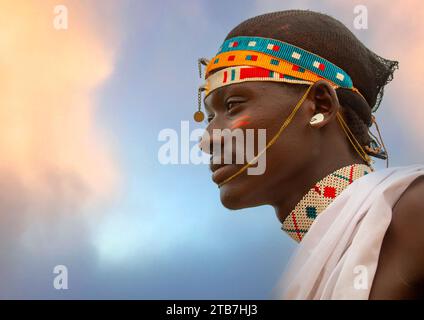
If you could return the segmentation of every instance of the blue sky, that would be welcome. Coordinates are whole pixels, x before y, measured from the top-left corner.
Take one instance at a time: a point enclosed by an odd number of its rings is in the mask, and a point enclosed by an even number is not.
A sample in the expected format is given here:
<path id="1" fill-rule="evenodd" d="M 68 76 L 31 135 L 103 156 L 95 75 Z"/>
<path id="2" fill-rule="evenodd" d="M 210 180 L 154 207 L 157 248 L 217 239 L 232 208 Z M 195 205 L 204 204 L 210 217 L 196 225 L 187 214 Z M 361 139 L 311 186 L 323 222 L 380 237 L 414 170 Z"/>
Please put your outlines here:
<path id="1" fill-rule="evenodd" d="M 353 16 L 354 2 L 336 5 L 331 1 L 167 1 L 159 3 L 155 1 L 111 1 L 91 0 L 85 5 L 78 5 L 78 12 L 87 11 L 92 32 L 113 49 L 113 69 L 108 77 L 95 91 L 95 124 L 112 153 L 120 179 L 114 193 L 99 201 L 77 200 L 70 198 L 49 199 L 49 208 L 54 214 L 42 215 L 43 208 L 32 205 L 31 191 L 26 193 L 15 182 L 10 192 L 17 200 L 24 193 L 27 206 L 11 200 L 7 208 L 19 216 L 1 215 L 3 226 L 9 221 L 22 220 L 1 246 L 4 263 L 0 272 L 0 298 L 61 298 L 180 299 L 266 299 L 271 297 L 272 291 L 295 247 L 293 240 L 283 233 L 272 208 L 267 206 L 231 212 L 220 205 L 218 188 L 211 181 L 207 165 L 160 165 L 156 155 L 162 143 L 158 139 L 159 130 L 172 127 L 179 132 L 181 120 L 189 120 L 191 128 L 203 127 L 190 120 L 197 105 L 197 87 L 200 82 L 197 69 L 197 57 L 211 57 L 217 50 L 228 32 L 246 18 L 269 11 L 293 8 L 310 8 L 331 14 L 348 24 Z M 418 143 L 424 133 L 406 124 L 397 112 L 401 100 L 398 93 L 406 88 L 400 85 L 389 85 L 378 115 L 387 145 L 392 152 L 392 166 L 423 162 L 424 149 Z M 378 26 L 384 22 L 377 13 L 378 5 L 370 5 L 370 30 L 355 32 L 359 37 L 379 52 L 398 56 L 390 47 L 381 45 Z M 61 291 L 53 289 L 53 267 L 59 264 L 67 265 L 69 272 L 69 289 Z M 419 92 L 413 92 L 406 97 L 415 97 Z M 379 162 L 376 167 L 382 168 L 384 164 Z M 9 198 L 2 196 L 3 203 Z"/>

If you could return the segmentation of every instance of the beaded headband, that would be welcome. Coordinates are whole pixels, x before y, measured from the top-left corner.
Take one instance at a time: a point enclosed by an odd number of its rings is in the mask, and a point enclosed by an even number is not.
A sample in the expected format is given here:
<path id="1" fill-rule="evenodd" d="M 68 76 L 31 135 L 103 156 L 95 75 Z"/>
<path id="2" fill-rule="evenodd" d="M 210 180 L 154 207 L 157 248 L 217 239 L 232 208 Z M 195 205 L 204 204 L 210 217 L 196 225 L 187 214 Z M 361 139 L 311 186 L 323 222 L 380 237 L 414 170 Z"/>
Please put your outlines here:
<path id="1" fill-rule="evenodd" d="M 236 66 L 234 67 L 230 67 L 220 70 L 213 74 L 206 80 L 205 88 L 205 97 L 212 91 L 226 85 L 248 81 L 269 81 L 284 82 L 302 84 L 310 84 L 315 81 L 300 78 L 294 76 L 297 72 L 291 69 L 284 73 L 274 71 L 260 67 L 248 66 Z M 313 74 L 310 78 L 315 78 Z"/>
<path id="2" fill-rule="evenodd" d="M 313 82 L 323 79 L 327 80 L 336 88 L 340 87 L 350 89 L 359 93 L 359 91 L 355 88 L 349 75 L 343 70 L 329 61 L 315 54 L 285 42 L 278 40 L 269 38 L 240 36 L 226 40 L 220 48 L 217 54 L 208 64 L 206 68 L 206 80 L 208 80 L 211 72 L 219 68 L 245 65 L 248 66 L 256 66 L 286 75 L 293 76 L 299 79 Z M 209 85 L 207 94 L 217 88 Z M 287 80 L 293 80 L 289 76 Z"/>
<path id="3" fill-rule="evenodd" d="M 206 65 L 205 83 L 198 89 L 198 110 L 194 115 L 194 119 L 199 122 L 203 121 L 204 115 L 201 109 L 201 92 L 205 91 L 205 97 L 215 90 L 224 86 L 247 81 L 271 81 L 302 84 L 312 84 L 320 80 L 327 80 L 335 89 L 340 88 L 349 89 L 358 94 L 366 101 L 364 97 L 354 85 L 350 76 L 342 69 L 331 62 L 313 53 L 288 43 L 276 39 L 250 36 L 238 36 L 224 41 L 215 57 L 209 61 L 203 58 L 199 60 L 199 74 L 202 78 L 201 65 Z M 374 145 L 368 151 L 376 157 L 387 159 L 387 150 L 382 151 L 372 138 Z"/>

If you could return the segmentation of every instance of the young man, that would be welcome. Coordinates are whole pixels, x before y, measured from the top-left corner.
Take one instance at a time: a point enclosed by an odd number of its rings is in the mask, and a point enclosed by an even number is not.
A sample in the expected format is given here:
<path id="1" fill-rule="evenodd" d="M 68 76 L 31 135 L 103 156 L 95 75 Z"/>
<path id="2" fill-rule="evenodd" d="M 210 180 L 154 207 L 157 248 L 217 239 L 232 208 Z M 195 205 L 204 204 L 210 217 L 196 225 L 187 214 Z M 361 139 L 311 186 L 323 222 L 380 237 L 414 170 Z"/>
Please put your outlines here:
<path id="1" fill-rule="evenodd" d="M 271 13 L 255 17 L 241 23 L 228 34 L 217 55 L 206 64 L 205 103 L 209 124 L 200 145 L 202 149 L 211 154 L 213 179 L 220 187 L 221 202 L 229 209 L 238 209 L 267 204 L 273 206 L 284 231 L 299 243 L 299 247 L 283 279 L 278 298 L 291 299 L 398 299 L 422 297 L 424 285 L 424 201 L 424 166 L 397 167 L 376 171 L 371 167 L 370 156 L 386 158 L 385 148 L 369 130 L 374 121 L 373 113 L 381 101 L 384 87 L 392 78 L 397 62 L 384 59 L 371 52 L 340 22 L 326 15 L 309 11 L 294 10 Z M 224 139 L 213 136 L 213 129 L 267 129 L 267 144 L 263 150 L 256 150 L 257 157 L 242 164 L 222 164 L 216 161 L 216 150 L 224 144 Z M 250 175 L 246 172 L 266 152 L 266 171 L 261 175 Z M 194 119 L 202 120 L 199 95 L 199 109 Z"/>

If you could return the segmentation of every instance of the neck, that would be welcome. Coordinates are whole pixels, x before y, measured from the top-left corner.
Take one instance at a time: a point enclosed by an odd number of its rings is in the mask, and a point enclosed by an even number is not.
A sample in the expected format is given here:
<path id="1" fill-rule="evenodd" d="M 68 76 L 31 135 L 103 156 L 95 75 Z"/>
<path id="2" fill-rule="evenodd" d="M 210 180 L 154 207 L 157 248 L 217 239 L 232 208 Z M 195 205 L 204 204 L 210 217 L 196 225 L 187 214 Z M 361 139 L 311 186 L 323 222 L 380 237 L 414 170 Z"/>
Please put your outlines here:
<path id="1" fill-rule="evenodd" d="M 274 206 L 278 217 L 282 224 L 282 229 L 288 233 L 295 241 L 300 241 L 306 233 L 319 213 L 325 210 L 328 205 L 345 189 L 354 181 L 372 171 L 372 168 L 360 161 L 353 161 L 349 163 L 341 163 L 332 167 L 328 167 L 324 170 L 320 170 L 320 174 L 315 174 L 313 178 L 309 179 L 310 183 L 306 184 L 300 179 L 303 183 L 303 188 L 301 193 L 293 194 L 292 198 L 278 206 Z"/>

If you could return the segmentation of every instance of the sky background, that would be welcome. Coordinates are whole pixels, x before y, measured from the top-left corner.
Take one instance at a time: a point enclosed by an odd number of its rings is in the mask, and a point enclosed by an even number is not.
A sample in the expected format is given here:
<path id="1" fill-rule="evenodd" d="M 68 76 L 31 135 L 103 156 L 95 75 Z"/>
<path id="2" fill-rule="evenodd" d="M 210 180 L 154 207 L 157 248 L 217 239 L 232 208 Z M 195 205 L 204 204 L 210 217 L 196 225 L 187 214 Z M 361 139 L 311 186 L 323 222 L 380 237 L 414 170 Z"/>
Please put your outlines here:
<path id="1" fill-rule="evenodd" d="M 190 129 L 205 127 L 190 120 L 197 105 L 197 88 L 200 83 L 196 58 L 213 56 L 230 30 L 245 19 L 267 12 L 297 8 L 314 10 L 329 14 L 341 20 L 372 50 L 386 58 L 400 61 L 400 68 L 389 85 L 377 116 L 389 152 L 392 166 L 423 163 L 424 109 L 421 105 L 424 65 L 424 1 L 372 1 L 285 1 L 263 0 L 212 1 L 188 0 L 170 1 L 128 0 L 42 1 L 0 0 L 0 298 L 106 299 L 266 299 L 270 297 L 296 245 L 282 230 L 273 210 L 268 206 L 231 212 L 220 205 L 218 188 L 212 183 L 207 165 L 161 165 L 156 157 L 162 142 L 158 141 L 159 130 L 171 127 L 179 132 L 181 120 L 190 121 Z M 69 17 L 68 30 L 53 29 L 54 7 L 59 4 L 67 5 Z M 368 30 L 353 29 L 354 7 L 358 4 L 366 5 L 368 10 Z M 55 290 L 53 269 L 57 264 L 68 267 L 68 290 Z M 379 161 L 376 168 L 385 167 Z"/>

